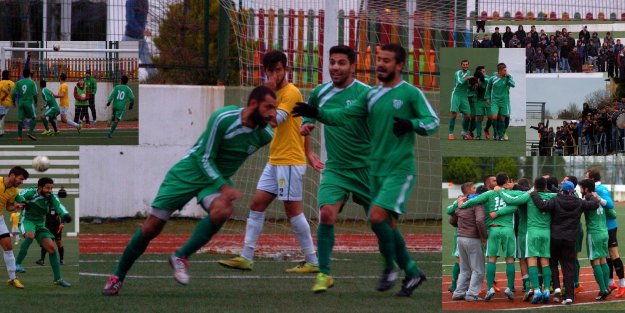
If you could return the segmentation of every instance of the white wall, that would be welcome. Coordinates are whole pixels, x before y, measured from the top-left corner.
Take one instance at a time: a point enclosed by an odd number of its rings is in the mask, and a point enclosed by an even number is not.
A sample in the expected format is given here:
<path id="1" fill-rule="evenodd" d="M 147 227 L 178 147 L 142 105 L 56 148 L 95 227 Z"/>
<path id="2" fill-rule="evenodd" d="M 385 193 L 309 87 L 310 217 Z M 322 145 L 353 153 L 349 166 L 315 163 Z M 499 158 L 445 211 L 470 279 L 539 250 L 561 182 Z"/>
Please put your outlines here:
<path id="1" fill-rule="evenodd" d="M 99 121 L 105 121 L 111 119 L 111 107 L 106 108 L 106 103 L 109 95 L 114 86 L 112 83 L 102 82 L 98 82 L 96 96 L 95 100 L 96 110 L 96 115 Z M 69 106 L 68 117 L 69 119 L 73 119 L 74 115 L 75 101 L 73 94 L 76 82 L 67 82 L 68 87 L 70 107 Z M 56 94 L 59 90 L 60 82 L 48 82 L 46 87 Z M 60 104 L 60 99 L 57 97 L 56 102 Z M 60 115 L 56 118 L 60 121 Z"/>
<path id="2" fill-rule="evenodd" d="M 122 217 L 134 216 L 137 212 L 148 213 L 153 199 L 166 173 L 186 152 L 195 142 L 204 129 L 211 113 L 224 105 L 224 87 L 196 86 L 177 86 L 139 85 L 141 107 L 140 122 L 140 144 L 136 146 L 80 146 L 80 154 L 81 182 L 80 187 L 81 216 Z M 201 216 L 203 211 L 193 199 L 181 213 L 186 216 Z"/>

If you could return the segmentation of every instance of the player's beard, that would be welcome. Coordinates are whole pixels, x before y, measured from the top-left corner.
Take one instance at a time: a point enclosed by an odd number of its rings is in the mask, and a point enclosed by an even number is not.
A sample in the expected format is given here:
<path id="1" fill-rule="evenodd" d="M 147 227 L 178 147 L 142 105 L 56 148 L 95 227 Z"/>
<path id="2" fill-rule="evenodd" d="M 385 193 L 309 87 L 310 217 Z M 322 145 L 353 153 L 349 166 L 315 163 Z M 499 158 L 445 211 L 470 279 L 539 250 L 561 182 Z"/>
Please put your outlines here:
<path id="1" fill-rule="evenodd" d="M 260 127 L 266 127 L 267 123 L 267 122 L 263 116 L 260 113 L 259 109 L 258 108 L 254 110 L 251 116 L 252 120 L 254 123 L 256 125 Z"/>
<path id="2" fill-rule="evenodd" d="M 377 76 L 378 79 L 383 82 L 389 82 L 394 80 L 395 76 L 395 72 L 388 72 L 386 76 L 383 76 L 379 74 Z"/>

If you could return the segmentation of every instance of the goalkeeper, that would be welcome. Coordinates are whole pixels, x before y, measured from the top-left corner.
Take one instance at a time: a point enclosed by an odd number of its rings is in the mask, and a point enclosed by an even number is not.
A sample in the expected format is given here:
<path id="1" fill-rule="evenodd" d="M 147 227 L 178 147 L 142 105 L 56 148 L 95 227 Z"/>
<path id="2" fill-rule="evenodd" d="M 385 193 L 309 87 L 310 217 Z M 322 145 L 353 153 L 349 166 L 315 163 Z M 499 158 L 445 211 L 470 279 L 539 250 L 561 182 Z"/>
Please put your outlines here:
<path id="1" fill-rule="evenodd" d="M 57 196 L 52 194 L 53 184 L 53 180 L 47 176 L 39 179 L 37 186 L 21 190 L 15 202 L 25 204 L 23 212 L 22 230 L 25 238 L 16 261 L 16 272 L 26 272 L 21 264 L 28 252 L 30 246 L 34 239 L 49 253 L 49 260 L 53 271 L 54 277 L 53 284 L 62 287 L 69 287 L 72 285 L 61 278 L 61 271 L 58 253 L 56 248 L 52 240 L 55 237 L 49 229 L 45 227 L 45 219 L 50 210 L 54 209 L 60 217 L 61 221 L 68 223 L 72 222 L 72 217 L 61 203 Z"/>
<path id="2" fill-rule="evenodd" d="M 416 134 L 428 136 L 436 132 L 439 126 L 439 119 L 422 92 L 401 78 L 401 71 L 406 61 L 406 51 L 398 44 L 385 44 L 376 58 L 376 74 L 382 84 L 361 95 L 358 100 L 342 109 L 329 109 L 299 102 L 292 112 L 297 116 L 312 117 L 328 125 L 346 125 L 350 120 L 366 118 L 371 134 L 371 151 L 368 162 L 370 171 L 371 205 L 369 211 L 371 226 L 378 239 L 379 249 L 385 260 L 385 268 L 377 288 L 378 292 L 391 289 L 400 274 L 395 263 L 406 273 L 401 290 L 395 295 L 407 297 L 427 278 L 419 269 L 409 253 L 404 240 L 396 224 L 399 216 L 405 212 L 405 206 L 414 182 L 416 171 L 414 149 Z"/>

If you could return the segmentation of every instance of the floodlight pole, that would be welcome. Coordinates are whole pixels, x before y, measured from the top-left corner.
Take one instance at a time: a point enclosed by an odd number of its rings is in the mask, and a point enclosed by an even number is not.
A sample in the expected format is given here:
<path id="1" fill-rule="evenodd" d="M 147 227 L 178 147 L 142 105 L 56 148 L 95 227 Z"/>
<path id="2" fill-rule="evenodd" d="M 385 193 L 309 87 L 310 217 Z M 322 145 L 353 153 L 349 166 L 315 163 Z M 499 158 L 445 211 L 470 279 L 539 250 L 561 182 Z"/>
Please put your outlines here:
<path id="1" fill-rule="evenodd" d="M 116 53 L 138 53 L 137 49 L 97 49 L 75 48 L 62 48 L 58 51 L 56 51 L 52 48 L 32 48 L 10 47 L 2 47 L 0 50 L 0 70 L 3 70 L 5 67 L 5 51 L 17 51 L 15 52 L 23 51 L 46 52 L 93 52 Z"/>

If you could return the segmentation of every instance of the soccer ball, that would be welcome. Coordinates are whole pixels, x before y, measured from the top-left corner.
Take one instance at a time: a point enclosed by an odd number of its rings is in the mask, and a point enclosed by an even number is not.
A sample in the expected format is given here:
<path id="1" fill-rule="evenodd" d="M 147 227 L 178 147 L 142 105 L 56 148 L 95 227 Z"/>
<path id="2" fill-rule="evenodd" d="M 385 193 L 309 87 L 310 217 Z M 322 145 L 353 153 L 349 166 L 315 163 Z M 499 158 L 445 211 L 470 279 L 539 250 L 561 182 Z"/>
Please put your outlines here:
<path id="1" fill-rule="evenodd" d="M 50 161 L 48 157 L 47 156 L 39 155 L 41 156 L 37 156 L 33 159 L 32 164 L 33 169 L 34 169 L 39 172 L 43 172 L 50 168 Z"/>
<path id="2" fill-rule="evenodd" d="M 60 44 L 54 44 L 53 46 L 53 50 L 55 51 L 59 51 L 60 49 Z"/>

